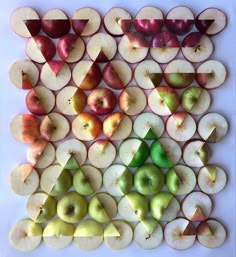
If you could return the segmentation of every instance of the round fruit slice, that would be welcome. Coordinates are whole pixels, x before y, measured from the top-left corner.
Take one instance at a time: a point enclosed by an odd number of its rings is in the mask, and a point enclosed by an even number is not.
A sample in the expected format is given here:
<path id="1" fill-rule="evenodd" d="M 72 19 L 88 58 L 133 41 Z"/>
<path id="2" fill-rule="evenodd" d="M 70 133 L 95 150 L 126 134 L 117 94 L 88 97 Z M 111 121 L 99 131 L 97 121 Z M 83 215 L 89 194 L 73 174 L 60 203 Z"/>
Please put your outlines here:
<path id="1" fill-rule="evenodd" d="M 194 227 L 191 222 L 190 222 L 186 219 L 182 218 L 178 218 L 172 221 L 171 221 L 165 225 L 164 232 L 164 238 L 168 245 L 174 249 L 179 250 L 184 250 L 190 248 L 194 243 L 196 239 L 196 236 Z"/>
<path id="2" fill-rule="evenodd" d="M 180 147 L 173 139 L 169 138 L 159 138 L 158 140 L 154 141 L 151 145 L 150 151 L 150 155 L 152 160 L 158 167 L 165 168 L 169 168 L 177 164 L 181 158 L 182 152 Z"/>
<path id="3" fill-rule="evenodd" d="M 29 164 L 21 164 L 14 168 L 11 173 L 9 182 L 12 189 L 16 194 L 21 195 L 29 195 L 35 192 L 37 189 L 39 185 L 39 176 L 36 170 Z"/>
<path id="4" fill-rule="evenodd" d="M 35 223 L 31 220 L 27 219 L 19 221 L 11 228 L 9 235 L 9 240 L 13 247 L 18 250 L 26 252 L 31 251 L 38 247 L 41 242 L 42 238 L 42 229 L 40 225 Z"/>
<path id="5" fill-rule="evenodd" d="M 125 221 L 119 220 L 114 220 L 109 224 L 108 224 L 104 231 L 104 241 L 107 246 L 113 250 L 120 250 L 125 248 L 132 242 L 133 236 L 133 230 L 131 226 L 127 223 Z M 115 233 L 110 233 L 110 226 L 114 227 L 114 230 L 117 232 Z"/>
<path id="6" fill-rule="evenodd" d="M 59 164 L 66 169 L 76 169 L 80 167 L 86 161 L 87 155 L 87 149 L 84 143 L 76 139 L 68 139 L 59 144 L 56 150 L 56 158 Z"/>
<path id="7" fill-rule="evenodd" d="M 74 232 L 74 228 L 72 224 L 67 223 L 57 218 L 49 222 L 46 226 L 43 231 L 43 239 L 47 246 L 54 249 L 61 249 L 65 248 L 70 245 L 73 239 Z"/>
<path id="8" fill-rule="evenodd" d="M 128 166 L 129 167 L 138 167 L 144 163 L 147 159 L 149 155 L 149 150 L 148 146 L 143 140 L 136 138 L 129 138 L 122 142 L 119 147 L 119 156 L 124 165 Z"/>
<path id="9" fill-rule="evenodd" d="M 196 185 L 196 176 L 193 170 L 187 166 L 179 164 L 169 169 L 167 173 L 166 174 L 166 184 L 168 189 L 172 194 L 177 195 L 185 195 L 193 191 Z"/>
<path id="10" fill-rule="evenodd" d="M 228 131 L 228 124 L 225 118 L 221 115 L 217 113 L 208 113 L 201 117 L 201 118 L 198 123 L 198 132 L 202 139 L 205 140 L 210 143 L 216 143 L 222 140 L 226 135 Z"/>
<path id="11" fill-rule="evenodd" d="M 162 135 L 164 131 L 164 124 L 162 120 L 159 116 L 152 113 L 147 112 L 139 115 L 137 117 L 134 122 L 133 127 L 133 129 L 136 135 L 143 139 L 148 140 L 154 140 Z"/>
<path id="12" fill-rule="evenodd" d="M 186 196 L 182 202 L 182 211 L 185 217 L 190 220 L 193 221 L 202 221 L 208 218 L 212 210 L 212 201 L 210 197 L 206 194 L 202 192 L 193 192 Z"/>
<path id="13" fill-rule="evenodd" d="M 221 168 L 217 166 L 213 165 L 206 165 L 199 170 L 197 178 L 198 182 L 198 185 L 203 192 L 207 194 L 215 194 L 221 191 L 225 186 L 227 181 L 227 177 L 224 170 Z"/>
<path id="14" fill-rule="evenodd" d="M 74 242 L 76 246 L 80 249 L 84 251 L 91 251 L 96 249 L 102 244 L 103 240 L 103 229 L 100 223 L 99 223 L 94 220 L 82 220 L 78 225 L 75 230 L 74 235 Z"/>
<path id="15" fill-rule="evenodd" d="M 115 164 L 113 165 L 112 165 L 107 169 L 103 175 L 103 184 L 105 188 L 108 193 L 114 196 L 121 196 L 128 193 L 133 184 L 133 176 L 132 174 L 126 166 L 119 164 Z"/>

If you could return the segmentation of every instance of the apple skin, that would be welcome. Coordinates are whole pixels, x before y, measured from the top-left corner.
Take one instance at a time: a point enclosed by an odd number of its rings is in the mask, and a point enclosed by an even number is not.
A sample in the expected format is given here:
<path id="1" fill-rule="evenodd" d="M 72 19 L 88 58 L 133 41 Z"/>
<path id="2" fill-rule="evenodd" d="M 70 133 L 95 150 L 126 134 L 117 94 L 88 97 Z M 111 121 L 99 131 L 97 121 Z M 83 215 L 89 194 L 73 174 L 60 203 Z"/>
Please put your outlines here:
<path id="1" fill-rule="evenodd" d="M 83 31 L 89 20 L 87 19 L 72 19 L 71 21 L 72 27 L 74 31 L 77 35 L 80 35 Z"/>
<path id="2" fill-rule="evenodd" d="M 181 183 L 181 182 L 174 169 L 175 168 L 171 168 L 167 171 L 166 176 L 166 184 L 169 191 L 174 194 L 177 192 Z"/>
<path id="3" fill-rule="evenodd" d="M 100 224 L 94 220 L 82 220 L 84 221 L 80 222 L 76 228 L 74 235 L 76 237 L 88 237 L 103 236 L 103 229 L 101 225 L 102 224 Z"/>
<path id="4" fill-rule="evenodd" d="M 124 117 L 124 113 L 118 112 L 113 112 L 104 119 L 103 124 L 103 132 L 107 138 L 111 138 L 115 132 L 120 123 Z"/>
<path id="5" fill-rule="evenodd" d="M 27 28 L 31 35 L 32 36 L 34 36 L 38 35 L 41 29 L 41 20 L 39 19 L 26 19 L 28 20 L 24 20 L 24 22 Z"/>
<path id="6" fill-rule="evenodd" d="M 74 109 L 77 113 L 81 113 L 83 111 L 87 104 L 87 97 L 83 90 L 79 88 L 78 88 L 70 100 L 70 103 Z"/>
<path id="7" fill-rule="evenodd" d="M 26 105 L 29 111 L 33 114 L 39 116 L 45 115 L 47 114 L 45 110 L 35 92 L 34 89 L 31 89 L 27 94 L 25 100 Z"/>
<path id="8" fill-rule="evenodd" d="M 165 152 L 164 152 L 160 143 L 157 139 L 156 141 L 155 141 L 151 144 L 150 151 L 150 155 L 153 162 L 155 164 L 159 167 L 164 168 L 170 168 L 172 165 L 168 159 L 168 158 Z"/>
<path id="9" fill-rule="evenodd" d="M 131 167 L 138 167 L 144 163 L 147 159 L 149 155 L 149 148 L 146 142 L 145 141 L 141 141 L 143 142 L 141 143 L 139 148 L 135 154 L 131 162 L 130 162 L 128 166 Z"/>
<path id="10" fill-rule="evenodd" d="M 58 201 L 57 208 L 57 213 L 59 218 L 64 221 L 70 223 L 76 223 L 83 219 L 87 212 L 87 208 L 88 204 L 87 203 L 86 198 L 80 195 L 76 192 L 68 192 Z"/>
<path id="11" fill-rule="evenodd" d="M 161 31 L 161 30 L 164 25 L 164 20 L 160 19 L 135 19 L 134 22 L 134 26 L 136 30 L 147 35 L 152 35 L 156 33 Z"/>
<path id="12" fill-rule="evenodd" d="M 159 32 L 155 34 L 154 34 L 151 40 L 150 45 L 151 48 L 169 48 L 173 47 L 177 48 L 180 47 L 179 42 L 179 41 L 176 35 L 168 31 L 161 31 L 163 32 Z"/>
<path id="13" fill-rule="evenodd" d="M 148 163 L 149 164 L 144 164 L 138 168 L 135 172 L 134 177 L 134 185 L 137 191 L 142 194 L 145 195 L 152 195 L 160 191 L 164 185 L 164 175 L 162 172 L 156 165 Z"/>
<path id="14" fill-rule="evenodd" d="M 130 190 L 133 185 L 133 176 L 131 172 L 126 168 L 126 169 L 123 173 L 118 179 L 118 183 L 119 187 L 123 194 L 127 194 Z"/>
<path id="15" fill-rule="evenodd" d="M 46 34 L 52 38 L 59 38 L 63 36 L 69 32 L 70 30 L 71 25 L 70 24 L 70 20 L 68 19 L 41 19 L 41 23 L 42 29 L 45 33 Z"/>
<path id="16" fill-rule="evenodd" d="M 26 143 L 30 143 L 34 141 L 39 137 L 40 133 L 39 126 L 40 128 L 40 123 L 36 116 L 29 114 L 22 114 L 21 119 L 22 117 L 22 142 Z"/>
<path id="17" fill-rule="evenodd" d="M 190 33 L 185 37 L 181 43 L 181 47 L 196 47 L 200 41 L 202 37 L 202 34 L 199 32 L 194 32 Z"/>
<path id="18" fill-rule="evenodd" d="M 26 89 L 32 89 L 33 87 L 32 83 L 31 83 L 29 78 L 27 74 L 22 71 L 22 89 L 28 90 Z"/>
<path id="19" fill-rule="evenodd" d="M 184 90 L 183 94 L 182 95 L 181 101 L 181 105 L 185 111 L 190 111 L 197 102 L 199 98 L 202 91 L 202 89 L 198 87 L 191 87 L 189 88 Z"/>
<path id="20" fill-rule="evenodd" d="M 69 224 L 65 222 L 60 219 L 57 218 L 49 222 L 46 226 L 44 230 L 44 235 L 45 233 L 47 237 L 52 237 L 69 236 L 73 236 L 74 232 L 74 228 L 72 224 Z"/>
<path id="21" fill-rule="evenodd" d="M 165 24 L 168 30 L 175 34 L 179 36 L 182 36 L 188 33 L 192 28 L 195 22 L 193 18 L 193 20 L 187 19 L 178 19 L 180 20 L 174 19 L 166 19 L 165 22 Z"/>
<path id="22" fill-rule="evenodd" d="M 90 195 L 94 193 L 94 192 L 89 182 L 89 181 L 84 175 L 81 169 L 79 169 L 74 173 L 73 178 L 73 184 L 75 191 L 82 195 Z"/>
<path id="23" fill-rule="evenodd" d="M 128 38 L 132 47 L 143 48 L 149 47 L 149 42 L 147 38 L 142 34 L 144 33 L 138 32 L 132 32 L 134 31 L 130 32 L 125 33 L 125 34 Z"/>
<path id="24" fill-rule="evenodd" d="M 92 90 L 89 95 L 87 100 L 87 104 L 90 110 L 94 113 L 98 115 L 103 115 L 111 113 L 115 108 L 116 106 L 117 101 L 116 96 L 110 89 L 104 88 L 97 88 L 93 90 Z"/>
<path id="25" fill-rule="evenodd" d="M 188 87 L 193 81 L 195 77 L 195 73 L 164 73 L 164 78 L 168 85 L 174 88 L 179 89 Z"/>
<path id="26" fill-rule="evenodd" d="M 198 15 L 195 20 L 195 25 L 199 32 L 203 34 L 208 33 L 206 33 L 208 29 L 215 20 L 213 19 L 211 19 L 207 20 L 209 19 L 201 20 L 199 19 L 199 15 Z"/>

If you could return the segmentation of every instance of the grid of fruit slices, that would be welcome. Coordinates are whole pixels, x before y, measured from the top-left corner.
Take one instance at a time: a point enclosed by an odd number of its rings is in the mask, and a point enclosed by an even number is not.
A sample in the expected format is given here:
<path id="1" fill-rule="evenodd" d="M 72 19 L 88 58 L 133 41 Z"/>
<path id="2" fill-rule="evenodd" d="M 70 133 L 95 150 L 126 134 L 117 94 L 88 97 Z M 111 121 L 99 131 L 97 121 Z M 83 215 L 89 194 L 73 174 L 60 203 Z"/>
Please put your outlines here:
<path id="1" fill-rule="evenodd" d="M 226 184 L 226 173 L 222 168 L 209 163 L 208 147 L 226 137 L 228 126 L 226 119 L 220 114 L 208 111 L 211 101 L 210 90 L 221 86 L 226 78 L 226 69 L 221 62 L 211 59 L 213 51 L 213 36 L 222 31 L 226 25 L 226 15 L 215 7 L 206 9 L 196 16 L 188 7 L 174 7 L 164 16 L 161 10 L 153 6 L 144 6 L 133 18 L 127 10 L 119 7 L 112 8 L 102 17 L 94 8 L 82 8 L 76 11 L 70 19 L 61 9 L 48 10 L 41 18 L 31 7 L 22 7 L 14 11 L 11 17 L 11 25 L 14 32 L 28 39 L 26 43 L 26 53 L 29 58 L 17 61 L 10 66 L 9 77 L 16 87 L 28 90 L 25 100 L 29 113 L 20 114 L 13 118 L 10 127 L 12 135 L 16 140 L 30 145 L 26 154 L 28 163 L 19 165 L 10 174 L 10 185 L 16 194 L 28 197 L 26 209 L 29 218 L 19 221 L 10 232 L 9 239 L 13 246 L 20 251 L 30 251 L 36 248 L 42 240 L 51 248 L 65 248 L 73 241 L 81 250 L 90 251 L 98 248 L 104 240 L 110 249 L 118 250 L 127 247 L 133 240 L 144 249 L 157 248 L 164 240 L 171 247 L 178 250 L 187 249 L 197 240 L 202 245 L 209 248 L 219 247 L 226 239 L 225 227 L 218 221 L 211 218 L 212 202 L 210 195 L 220 192 Z"/>

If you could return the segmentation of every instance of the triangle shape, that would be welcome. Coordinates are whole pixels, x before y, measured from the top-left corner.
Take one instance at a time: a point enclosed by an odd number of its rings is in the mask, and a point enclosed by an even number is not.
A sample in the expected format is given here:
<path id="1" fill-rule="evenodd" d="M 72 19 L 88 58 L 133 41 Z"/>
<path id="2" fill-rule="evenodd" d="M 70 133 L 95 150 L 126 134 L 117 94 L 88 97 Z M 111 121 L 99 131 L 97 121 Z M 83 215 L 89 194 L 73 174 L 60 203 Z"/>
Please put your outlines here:
<path id="1" fill-rule="evenodd" d="M 32 89 L 33 87 L 32 83 L 31 83 L 29 78 L 27 74 L 22 71 L 22 89 Z"/>
<path id="2" fill-rule="evenodd" d="M 24 20 L 24 22 L 31 36 L 35 36 L 36 35 L 40 32 L 41 28 L 41 20 L 39 19 L 31 19 L 27 20 Z"/>
<path id="3" fill-rule="evenodd" d="M 112 222 L 109 224 L 108 224 L 104 231 L 104 237 L 119 237 L 120 235 L 119 231 L 118 231 Z"/>
<path id="4" fill-rule="evenodd" d="M 207 142 L 212 143 L 216 143 L 217 141 L 217 134 L 216 127 L 214 127 L 212 131 L 210 133 L 207 139 Z"/>
<path id="5" fill-rule="evenodd" d="M 201 33 L 206 33 L 209 28 L 215 20 L 213 19 L 200 19 L 202 20 L 197 19 L 196 22 L 196 26 Z"/>
<path id="6" fill-rule="evenodd" d="M 197 221 L 195 222 L 205 220 L 205 216 L 202 211 L 200 207 L 198 205 L 195 209 L 193 214 L 191 218 L 192 221 Z"/>
<path id="7" fill-rule="evenodd" d="M 191 222 L 189 222 L 182 233 L 183 236 L 191 236 L 196 235 L 195 228 Z"/>
<path id="8" fill-rule="evenodd" d="M 157 138 L 154 132 L 153 133 L 153 129 L 150 127 L 148 131 L 144 137 L 145 140 L 155 140 Z"/>
<path id="9" fill-rule="evenodd" d="M 52 61 L 48 61 L 47 63 L 51 69 L 54 73 L 56 75 L 58 74 L 62 67 L 64 63 L 65 62 L 61 61 L 51 60 Z"/>
<path id="10" fill-rule="evenodd" d="M 51 138 L 53 134 L 54 130 L 54 126 L 52 120 L 48 117 L 50 116 L 46 115 L 41 122 L 40 129 L 41 134 L 45 139 L 49 141 Z"/>
<path id="11" fill-rule="evenodd" d="M 105 54 L 101 49 L 100 52 L 99 52 L 97 57 L 96 58 L 95 62 L 103 63 L 104 62 L 108 62 L 109 60 Z"/>
<path id="12" fill-rule="evenodd" d="M 72 19 L 71 21 L 74 32 L 78 35 L 79 35 L 83 32 L 85 27 L 87 24 L 89 20 L 90 19 Z"/>
<path id="13" fill-rule="evenodd" d="M 121 29 L 123 32 L 124 33 L 130 32 L 132 30 L 133 24 L 133 20 L 129 19 L 119 19 L 118 22 L 119 26 L 120 24 Z"/>
<path id="14" fill-rule="evenodd" d="M 159 86 L 161 82 L 163 77 L 163 73 L 149 73 L 149 77 L 152 82 L 154 86 L 155 87 Z"/>
<path id="15" fill-rule="evenodd" d="M 22 165 L 22 182 L 26 182 L 25 181 L 28 177 L 32 171 L 33 169 L 33 167 L 29 164 L 26 164 Z"/>
<path id="16" fill-rule="evenodd" d="M 71 170 L 80 168 L 80 166 L 76 159 L 73 155 L 71 155 L 65 165 L 64 168 L 65 169 Z"/>
<path id="17" fill-rule="evenodd" d="M 142 33 L 138 32 L 132 32 L 134 31 L 130 32 L 125 33 L 125 34 L 127 37 L 132 47 L 137 48 L 148 48 L 150 44 L 149 43 L 145 36 Z"/>

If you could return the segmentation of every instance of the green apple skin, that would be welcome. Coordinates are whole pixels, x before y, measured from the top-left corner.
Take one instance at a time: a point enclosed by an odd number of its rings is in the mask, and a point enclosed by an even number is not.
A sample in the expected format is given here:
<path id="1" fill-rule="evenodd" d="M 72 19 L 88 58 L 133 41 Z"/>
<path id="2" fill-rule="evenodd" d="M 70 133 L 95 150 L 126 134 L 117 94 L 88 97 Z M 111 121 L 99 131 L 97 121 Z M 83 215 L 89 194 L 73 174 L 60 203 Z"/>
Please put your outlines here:
<path id="1" fill-rule="evenodd" d="M 156 228 L 158 224 L 157 220 L 153 218 L 147 218 L 141 221 L 141 222 L 145 228 L 145 229 L 150 236 Z"/>
<path id="2" fill-rule="evenodd" d="M 83 221 L 79 223 L 75 230 L 74 236 L 77 237 L 88 237 L 103 236 L 103 229 L 101 225 L 101 224 L 94 220 L 83 220 Z"/>
<path id="3" fill-rule="evenodd" d="M 84 196 L 79 195 L 77 192 L 68 192 L 58 201 L 57 208 L 57 213 L 59 218 L 64 221 L 70 223 L 76 223 L 83 219 L 84 217 L 87 213 L 87 205 L 88 207 L 87 201 Z"/>
<path id="4" fill-rule="evenodd" d="M 164 175 L 162 172 L 156 165 L 148 163 L 149 164 L 144 164 L 137 169 L 134 176 L 134 185 L 137 191 L 140 193 L 144 195 L 152 195 L 160 191 L 164 185 Z"/>
<path id="5" fill-rule="evenodd" d="M 67 162 L 64 167 L 65 169 L 72 170 L 80 168 L 80 166 L 74 156 L 71 156 Z"/>
<path id="6" fill-rule="evenodd" d="M 156 135 L 154 134 L 152 128 L 149 128 L 148 132 L 147 133 L 144 137 L 145 140 L 153 140 L 157 139 Z"/>
<path id="7" fill-rule="evenodd" d="M 194 106 L 197 102 L 202 92 L 202 89 L 198 87 L 194 86 L 196 87 L 192 87 L 185 89 L 182 95 L 181 101 L 181 105 L 184 110 L 188 112 L 191 111 Z"/>
<path id="8" fill-rule="evenodd" d="M 179 95 L 178 94 L 173 88 L 166 86 L 160 86 L 156 88 L 161 98 L 164 102 L 172 114 L 173 113 L 177 110 L 177 109 L 180 103 Z"/>
<path id="9" fill-rule="evenodd" d="M 82 195 L 90 195 L 94 193 L 92 188 L 91 187 L 89 182 L 84 175 L 81 169 L 79 169 L 74 173 L 73 180 L 73 185 L 76 192 Z"/>
<path id="10" fill-rule="evenodd" d="M 126 196 L 132 208 L 135 212 L 139 220 L 144 220 L 148 212 L 148 200 L 141 194 L 137 192 L 131 192 L 126 195 Z"/>
<path id="11" fill-rule="evenodd" d="M 206 164 L 208 161 L 208 153 L 207 148 L 205 143 L 197 152 L 197 153 L 203 164 Z"/>
<path id="12" fill-rule="evenodd" d="M 195 76 L 195 74 L 193 73 L 165 73 L 164 77 L 168 85 L 174 88 L 180 89 L 188 87 L 193 81 Z"/>
<path id="13" fill-rule="evenodd" d="M 175 168 L 171 168 L 167 171 L 166 176 L 166 185 L 170 193 L 171 192 L 172 194 L 176 194 L 178 190 L 181 183 L 181 182 L 179 178 L 174 169 Z"/>
<path id="14" fill-rule="evenodd" d="M 160 192 L 153 196 L 150 202 L 150 210 L 152 215 L 155 219 L 160 220 L 162 216 L 164 211 L 168 206 L 173 197 L 173 196 L 171 193 L 167 192 Z"/>
<path id="15" fill-rule="evenodd" d="M 65 222 L 60 219 L 57 218 L 49 222 L 44 229 L 43 234 L 43 235 L 48 237 L 51 236 L 59 237 L 62 236 L 73 236 L 74 232 L 74 228 L 73 225 Z"/>
<path id="16" fill-rule="evenodd" d="M 36 223 L 41 223 L 46 222 L 50 220 L 56 215 L 57 205 L 56 199 L 53 197 L 48 195 L 48 197 L 47 199 L 41 208 L 39 214 L 35 220 Z"/>
<path id="17" fill-rule="evenodd" d="M 51 196 L 57 196 L 65 194 L 71 187 L 72 185 L 72 177 L 70 171 L 64 169 L 61 173 L 58 179 L 51 192 L 50 193 Z"/>
<path id="18" fill-rule="evenodd" d="M 139 147 L 132 160 L 129 164 L 128 166 L 131 167 L 138 167 L 144 163 L 147 159 L 149 156 L 149 148 L 147 144 L 145 143 L 147 142 L 142 141 L 142 142 Z"/>
<path id="19" fill-rule="evenodd" d="M 32 236 L 32 237 L 36 236 L 34 237 L 42 236 L 43 232 L 43 230 L 41 226 L 37 223 L 33 223 L 31 227 L 29 233 L 28 231 L 28 236 Z"/>
<path id="20" fill-rule="evenodd" d="M 118 183 L 119 187 L 123 194 L 127 194 L 130 190 L 133 185 L 133 176 L 131 172 L 126 168 L 122 175 L 118 178 Z"/>
<path id="21" fill-rule="evenodd" d="M 156 140 L 151 144 L 150 151 L 150 155 L 153 162 L 155 164 L 159 167 L 162 168 L 170 168 L 172 165 L 168 159 L 168 158 L 161 145 L 158 140 Z"/>

